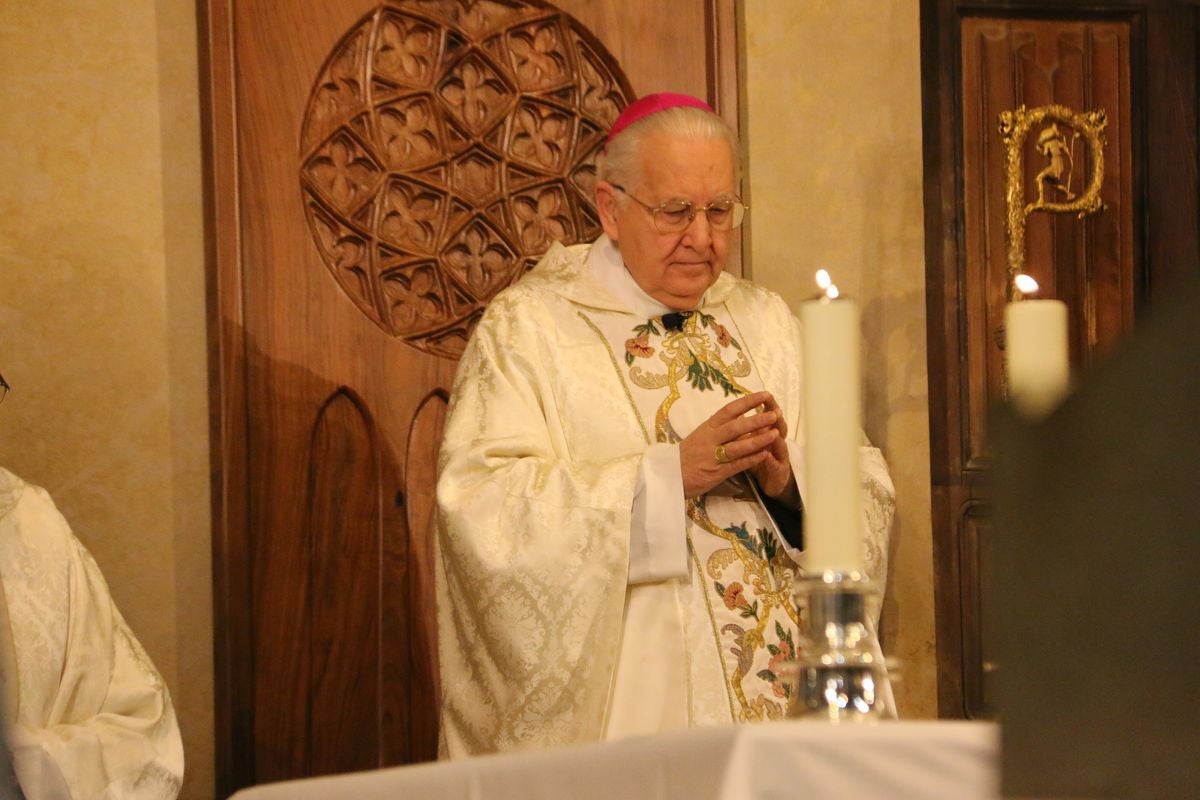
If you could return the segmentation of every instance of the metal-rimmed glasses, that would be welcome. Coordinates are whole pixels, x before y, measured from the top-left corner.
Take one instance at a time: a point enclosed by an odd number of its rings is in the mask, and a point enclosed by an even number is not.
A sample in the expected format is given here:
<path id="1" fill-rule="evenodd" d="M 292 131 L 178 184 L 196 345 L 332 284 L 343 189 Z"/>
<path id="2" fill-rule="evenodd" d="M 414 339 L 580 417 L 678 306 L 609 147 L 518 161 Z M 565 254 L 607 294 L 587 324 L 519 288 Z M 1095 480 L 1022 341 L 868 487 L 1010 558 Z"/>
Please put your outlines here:
<path id="1" fill-rule="evenodd" d="M 725 198 L 714 200 L 703 206 L 697 206 L 689 201 L 677 199 L 669 200 L 656 206 L 651 206 L 633 195 L 621 185 L 612 184 L 613 187 L 635 201 L 651 214 L 656 229 L 661 233 L 674 233 L 681 232 L 688 228 L 698 212 L 704 212 L 711 227 L 715 230 L 726 231 L 740 226 L 748 208 L 737 198 Z"/>

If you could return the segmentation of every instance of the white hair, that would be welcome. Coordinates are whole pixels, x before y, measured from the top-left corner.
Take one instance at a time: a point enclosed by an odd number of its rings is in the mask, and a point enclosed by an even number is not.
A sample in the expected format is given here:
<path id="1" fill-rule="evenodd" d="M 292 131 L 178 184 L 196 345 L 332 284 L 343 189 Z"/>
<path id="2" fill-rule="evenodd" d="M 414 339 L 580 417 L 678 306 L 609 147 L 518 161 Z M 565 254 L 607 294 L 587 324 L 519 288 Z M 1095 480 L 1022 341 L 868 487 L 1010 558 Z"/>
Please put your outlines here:
<path id="1" fill-rule="evenodd" d="M 677 106 L 653 113 L 633 123 L 615 137 L 597 160 L 597 179 L 621 185 L 633 190 L 639 185 L 641 165 L 640 158 L 642 143 L 655 134 L 666 134 L 683 140 L 725 140 L 729 146 L 733 165 L 735 186 L 739 183 L 741 169 L 740 146 L 736 135 L 720 116 L 702 109 L 690 106 Z"/>

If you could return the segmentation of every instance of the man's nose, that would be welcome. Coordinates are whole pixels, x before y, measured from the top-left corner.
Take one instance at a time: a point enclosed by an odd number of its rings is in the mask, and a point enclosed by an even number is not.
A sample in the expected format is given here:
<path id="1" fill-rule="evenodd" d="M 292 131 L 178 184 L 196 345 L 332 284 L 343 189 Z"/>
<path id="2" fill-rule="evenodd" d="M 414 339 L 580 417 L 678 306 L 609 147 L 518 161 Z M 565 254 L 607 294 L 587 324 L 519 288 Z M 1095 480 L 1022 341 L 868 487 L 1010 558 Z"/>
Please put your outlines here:
<path id="1" fill-rule="evenodd" d="M 712 245 L 712 227 L 705 210 L 697 210 L 684 231 L 684 238 L 694 247 L 705 249 Z"/>

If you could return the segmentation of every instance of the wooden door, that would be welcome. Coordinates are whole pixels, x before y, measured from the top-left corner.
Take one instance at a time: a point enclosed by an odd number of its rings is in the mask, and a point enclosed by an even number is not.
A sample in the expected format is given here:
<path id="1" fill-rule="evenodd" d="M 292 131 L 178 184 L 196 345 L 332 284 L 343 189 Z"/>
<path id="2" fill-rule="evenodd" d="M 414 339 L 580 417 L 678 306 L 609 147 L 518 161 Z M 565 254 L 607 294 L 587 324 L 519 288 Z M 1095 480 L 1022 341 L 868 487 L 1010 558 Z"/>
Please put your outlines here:
<path id="1" fill-rule="evenodd" d="M 736 36 L 733 0 L 563 0 L 558 8 L 536 0 L 208 0 L 205 11 L 216 481 L 214 551 L 218 781 L 221 794 L 260 782 L 433 759 L 437 749 L 437 684 L 430 532 L 436 452 L 456 358 L 488 298 L 520 275 L 551 239 L 585 240 L 599 232 L 588 202 L 589 163 L 611 118 L 637 93 L 665 90 L 704 96 L 737 127 Z"/>
<path id="2" fill-rule="evenodd" d="M 1000 112 L 1060 104 L 1079 112 L 1102 109 L 1107 115 L 1104 147 L 1096 153 L 1064 127 L 1062 141 L 1074 143 L 1075 193 L 1099 156 L 1104 160 L 1103 211 L 1082 219 L 1073 214 L 1031 213 L 1025 234 L 1026 267 L 1049 295 L 1066 301 L 1070 315 L 1070 354 L 1075 373 L 1082 374 L 1133 327 L 1138 311 L 1168 293 L 1178 274 L 1195 270 L 1200 250 L 1197 180 L 1197 6 L 1196 2 L 971 0 L 922 0 L 922 60 L 926 182 L 926 253 L 939 714 L 948 717 L 989 717 L 995 712 L 993 637 L 989 627 L 990 499 L 987 486 L 992 456 L 988 424 L 1003 396 L 1002 312 L 1008 296 L 1006 148 L 998 126 Z M 1026 144 L 1023 183 L 1027 198 L 1035 198 L 1046 154 L 1037 150 L 1037 135 L 1057 133 L 1040 127 Z"/>

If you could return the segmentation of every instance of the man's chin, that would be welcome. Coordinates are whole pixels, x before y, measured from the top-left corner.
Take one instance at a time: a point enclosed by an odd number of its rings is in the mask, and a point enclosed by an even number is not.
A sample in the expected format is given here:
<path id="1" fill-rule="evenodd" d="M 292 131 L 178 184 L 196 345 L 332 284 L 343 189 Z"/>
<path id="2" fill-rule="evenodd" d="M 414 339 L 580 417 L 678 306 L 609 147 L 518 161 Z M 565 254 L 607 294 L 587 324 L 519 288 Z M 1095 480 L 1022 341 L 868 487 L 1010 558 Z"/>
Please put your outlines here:
<path id="1" fill-rule="evenodd" d="M 662 302 L 676 310 L 688 310 L 696 308 L 704 294 L 715 281 L 714 276 L 706 275 L 703 280 L 679 282 L 674 286 L 666 297 L 661 298 Z"/>

